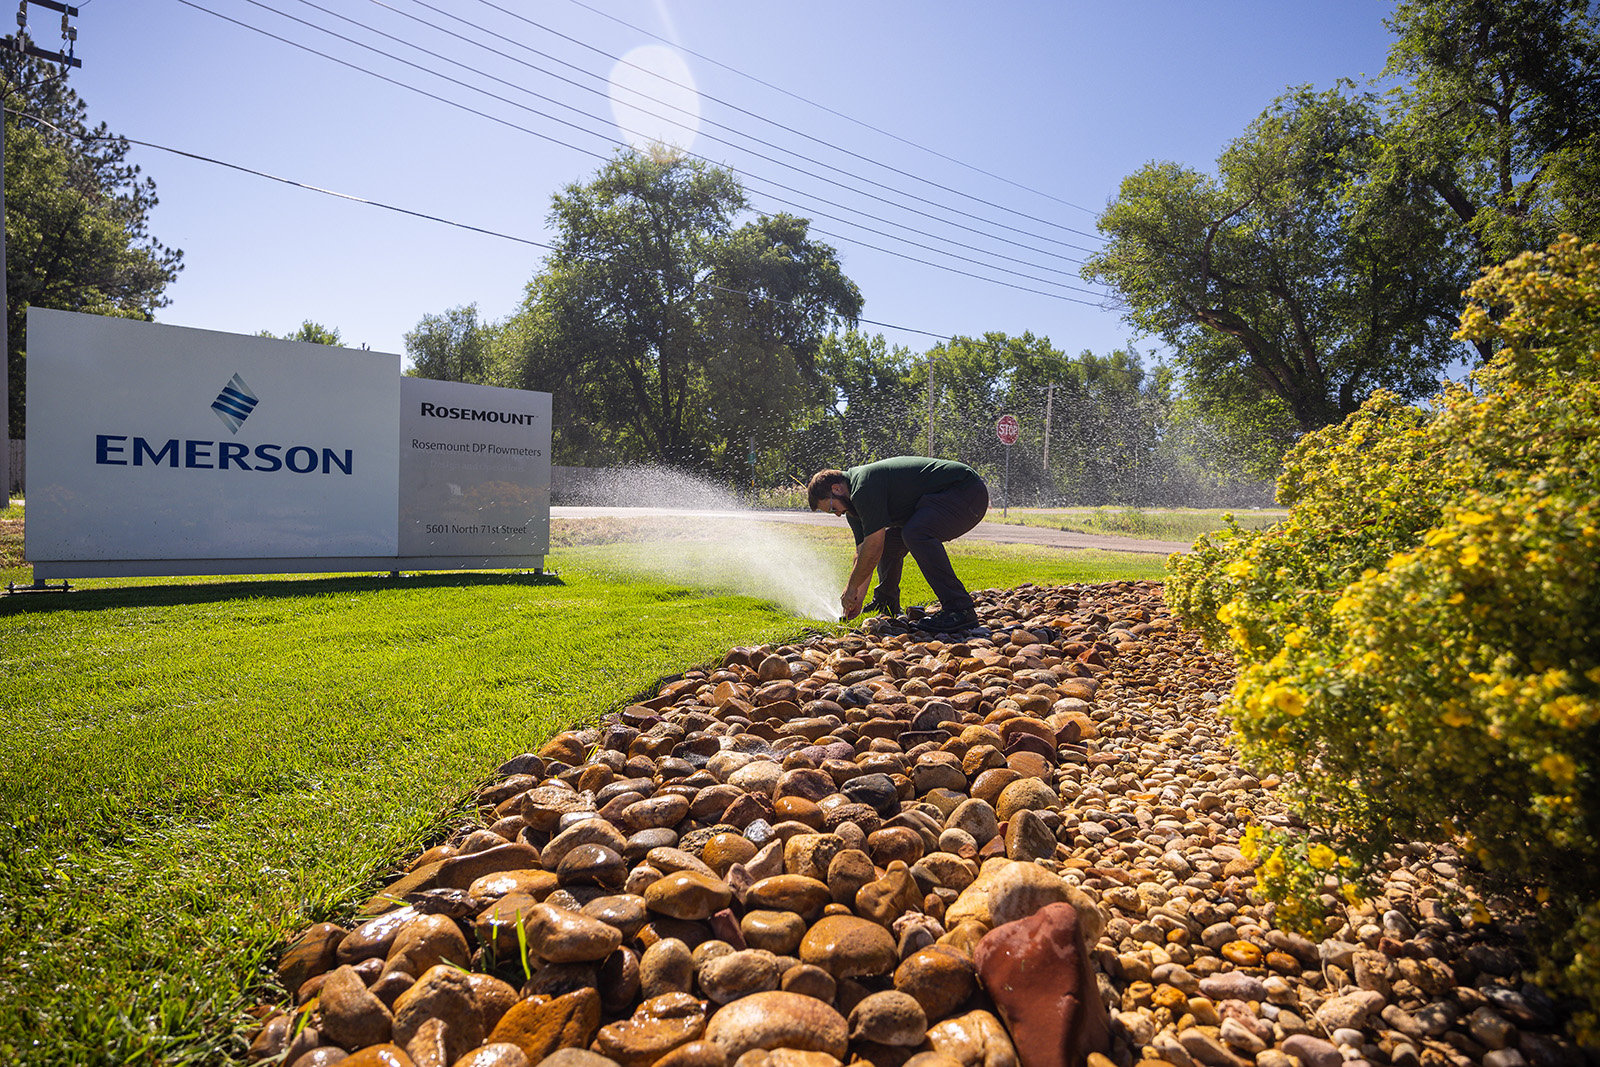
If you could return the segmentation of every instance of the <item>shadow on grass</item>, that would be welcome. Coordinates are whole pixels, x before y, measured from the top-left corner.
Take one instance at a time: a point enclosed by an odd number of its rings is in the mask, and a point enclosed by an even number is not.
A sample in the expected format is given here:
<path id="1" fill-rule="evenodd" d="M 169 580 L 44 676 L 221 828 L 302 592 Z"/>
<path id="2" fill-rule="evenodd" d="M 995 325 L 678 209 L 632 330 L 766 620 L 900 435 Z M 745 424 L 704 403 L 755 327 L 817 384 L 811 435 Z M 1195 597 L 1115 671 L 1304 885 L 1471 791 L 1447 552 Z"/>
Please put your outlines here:
<path id="1" fill-rule="evenodd" d="M 198 583 L 86 589 L 75 587 L 69 591 L 0 595 L 0 612 L 40 612 L 100 610 L 114 608 L 207 604 L 239 599 L 289 598 L 342 593 L 418 589 L 506 586 L 566 586 L 558 574 L 525 572 L 513 573 L 442 572 L 434 573 L 402 573 L 398 578 L 385 575 L 359 575 L 283 578 L 267 577 Z"/>

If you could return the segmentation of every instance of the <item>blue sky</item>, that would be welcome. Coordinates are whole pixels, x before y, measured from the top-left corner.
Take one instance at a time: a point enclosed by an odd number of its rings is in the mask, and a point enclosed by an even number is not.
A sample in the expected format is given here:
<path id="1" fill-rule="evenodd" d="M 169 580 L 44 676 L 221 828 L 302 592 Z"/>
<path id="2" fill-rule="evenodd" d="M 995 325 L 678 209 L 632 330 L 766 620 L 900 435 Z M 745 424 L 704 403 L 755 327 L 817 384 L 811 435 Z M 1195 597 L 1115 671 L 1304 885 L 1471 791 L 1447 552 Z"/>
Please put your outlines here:
<path id="1" fill-rule="evenodd" d="M 73 86 L 114 133 L 533 241 L 550 241 L 545 219 L 553 192 L 591 177 L 621 137 L 606 88 L 615 70 L 701 113 L 690 150 L 742 172 L 755 209 L 809 216 L 865 295 L 865 318 L 925 333 L 867 326 L 919 351 L 940 334 L 1031 331 L 1069 352 L 1108 350 L 1138 340 L 1103 298 L 1049 283 L 1090 288 L 1070 273 L 1122 177 L 1155 158 L 1210 168 L 1220 149 L 1287 86 L 1377 75 L 1387 55 L 1390 4 L 1358 0 L 1027 3 L 697 0 L 91 0 L 80 6 Z M 513 311 L 545 250 L 322 195 L 150 148 L 131 153 L 159 188 L 152 234 L 185 252 L 185 267 L 158 321 L 241 333 L 290 330 L 308 318 L 338 329 L 347 344 L 397 353 L 420 317 L 473 301 L 490 320 Z M 634 49 L 669 47 L 695 84 L 695 97 L 616 62 Z M 318 25 L 468 84 L 457 84 L 314 29 Z M 53 44 L 55 17 L 35 6 L 29 26 L 40 45 Z M 940 250 L 910 247 L 867 226 Z"/>

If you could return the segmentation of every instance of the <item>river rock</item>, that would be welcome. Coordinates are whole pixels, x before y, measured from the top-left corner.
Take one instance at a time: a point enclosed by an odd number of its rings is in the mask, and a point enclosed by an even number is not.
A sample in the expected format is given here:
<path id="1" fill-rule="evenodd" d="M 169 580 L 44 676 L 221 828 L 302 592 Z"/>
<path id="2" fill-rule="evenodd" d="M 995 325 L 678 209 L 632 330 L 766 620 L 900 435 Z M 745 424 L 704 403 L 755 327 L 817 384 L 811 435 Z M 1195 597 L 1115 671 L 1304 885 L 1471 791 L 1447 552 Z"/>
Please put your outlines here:
<path id="1" fill-rule="evenodd" d="M 927 1034 L 928 1024 L 926 1015 L 920 1003 L 913 997 L 896 989 L 870 994 L 858 1002 L 851 1010 L 847 1019 L 850 1040 L 902 1047 L 920 1046 Z"/>
<path id="2" fill-rule="evenodd" d="M 845 1018 L 828 1005 L 814 998 L 784 991 L 773 991 L 753 994 L 726 1005 L 712 1016 L 706 1028 L 706 1039 L 721 1048 L 730 1063 L 752 1049 L 769 1050 L 783 1048 L 825 1053 L 842 1062 L 848 1050 L 848 1030 Z"/>
<path id="3" fill-rule="evenodd" d="M 974 957 L 978 977 L 1014 1038 L 1020 1058 L 1030 1067 L 1079 1067 L 1090 1053 L 1108 1054 L 1111 1050 L 1109 1018 L 1099 993 L 1077 909 L 1067 902 L 1048 904 L 1029 917 L 999 925 L 979 942 Z"/>
<path id="4" fill-rule="evenodd" d="M 1006 1029 L 991 1012 L 976 1010 L 934 1024 L 928 1031 L 928 1040 L 934 1051 L 954 1059 L 964 1067 L 1019 1067 L 1017 1051 Z"/>
<path id="5" fill-rule="evenodd" d="M 484 1022 L 470 977 L 460 967 L 441 964 L 426 971 L 394 1004 L 393 1041 L 404 1048 L 419 1067 L 449 1067 L 468 1051 L 483 1043 L 485 1035 Z"/>
<path id="6" fill-rule="evenodd" d="M 836 978 L 873 977 L 891 973 L 897 962 L 895 943 L 890 933 L 880 924 L 854 916 L 835 915 L 822 918 L 808 930 L 801 942 L 799 952 L 801 961 L 821 967 Z"/>
<path id="7" fill-rule="evenodd" d="M 394 1020 L 389 1008 L 371 992 L 353 967 L 346 963 L 331 972 L 322 987 L 319 1000 L 322 1033 L 330 1041 L 348 1050 L 354 1050 L 390 1041 Z"/>
<path id="8" fill-rule="evenodd" d="M 706 1030 L 705 1010 L 699 1001 L 685 993 L 670 993 L 645 1000 L 629 1018 L 601 1028 L 594 1042 L 595 1051 L 610 1058 L 623 1067 L 648 1067 L 667 1054 L 699 1038 Z"/>
<path id="9" fill-rule="evenodd" d="M 601 1007 L 599 994 L 594 989 L 582 989 L 553 998 L 535 997 L 521 1000 L 506 1013 L 488 1036 L 489 1043 L 509 1043 L 519 1047 L 531 1063 L 537 1063 L 559 1049 L 585 1047 L 592 1041 L 599 1026 Z"/>

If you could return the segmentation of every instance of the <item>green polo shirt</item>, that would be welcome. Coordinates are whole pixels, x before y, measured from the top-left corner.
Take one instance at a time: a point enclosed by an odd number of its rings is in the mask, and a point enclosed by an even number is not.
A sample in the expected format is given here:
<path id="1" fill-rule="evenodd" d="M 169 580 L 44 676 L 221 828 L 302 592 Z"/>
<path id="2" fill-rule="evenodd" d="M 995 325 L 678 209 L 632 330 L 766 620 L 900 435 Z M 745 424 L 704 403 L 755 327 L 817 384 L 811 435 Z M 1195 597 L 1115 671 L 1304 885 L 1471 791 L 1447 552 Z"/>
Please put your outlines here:
<path id="1" fill-rule="evenodd" d="M 857 515 L 846 515 L 858 545 L 869 535 L 889 526 L 901 526 L 911 517 L 920 499 L 928 494 L 941 492 L 980 478 L 976 471 L 961 462 L 914 456 L 902 456 L 850 468 L 843 471 Z"/>

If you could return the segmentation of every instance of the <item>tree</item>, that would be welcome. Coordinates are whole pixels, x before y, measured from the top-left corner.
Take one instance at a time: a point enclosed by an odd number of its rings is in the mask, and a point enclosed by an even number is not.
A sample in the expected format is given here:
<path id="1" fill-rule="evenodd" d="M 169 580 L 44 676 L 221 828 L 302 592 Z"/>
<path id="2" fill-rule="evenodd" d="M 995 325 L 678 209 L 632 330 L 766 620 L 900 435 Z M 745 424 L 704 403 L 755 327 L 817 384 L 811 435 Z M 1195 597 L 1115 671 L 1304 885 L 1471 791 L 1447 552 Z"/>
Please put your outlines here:
<path id="1" fill-rule="evenodd" d="M 1523 251 L 1543 247 L 1564 231 L 1590 241 L 1600 237 L 1600 101 L 1600 25 L 1589 0 L 1403 0 L 1387 24 L 1396 34 L 1386 73 L 1411 79 L 1400 95 L 1398 123 L 1385 148 L 1383 163 L 1394 180 L 1420 179 L 1447 207 L 1475 243 L 1483 267 Z"/>
<path id="2" fill-rule="evenodd" d="M 840 270 L 834 250 L 808 238 L 806 221 L 782 214 L 735 226 L 746 205 L 743 190 L 730 172 L 678 155 L 621 153 L 587 183 L 571 185 L 554 198 L 550 220 L 561 236 L 507 330 L 521 348 L 507 384 L 550 391 L 559 398 L 556 451 L 564 458 L 650 461 L 725 472 L 743 467 L 749 435 L 768 423 L 791 424 L 793 414 L 817 400 L 814 357 L 828 329 L 838 322 L 853 324 L 862 306 L 859 291 Z"/>
<path id="3" fill-rule="evenodd" d="M 1085 276 L 1111 284 L 1128 303 L 1127 320 L 1168 343 L 1201 407 L 1240 410 L 1265 426 L 1286 414 L 1299 433 L 1340 420 L 1377 387 L 1413 397 L 1430 390 L 1435 376 L 1459 351 L 1450 337 L 1468 257 L 1439 206 L 1404 183 L 1371 180 L 1386 130 L 1373 98 L 1337 90 L 1317 94 L 1303 87 L 1277 100 L 1219 158 L 1216 178 L 1170 162 L 1151 163 L 1123 181 L 1118 198 L 1099 220 L 1109 242 L 1085 267 Z"/>
<path id="4" fill-rule="evenodd" d="M 488 381 L 488 346 L 485 327 L 479 322 L 477 304 L 470 304 L 450 309 L 440 315 L 425 315 L 414 330 L 404 335 L 405 349 L 413 364 L 407 374 L 435 380 L 480 383 Z"/>
<path id="5" fill-rule="evenodd" d="M 5 154 L 9 431 L 13 437 L 25 437 L 26 309 L 32 306 L 146 320 L 168 302 L 163 292 L 181 270 L 182 252 L 164 246 L 147 232 L 148 215 L 157 203 L 154 183 L 126 160 L 128 142 L 110 136 L 104 124 L 88 127 L 85 103 L 65 84 L 63 72 L 16 51 L 0 51 L 0 76 L 3 80 Z"/>
<path id="6" fill-rule="evenodd" d="M 805 447 L 801 449 L 811 470 L 854 465 L 899 455 L 921 452 L 924 410 L 915 378 L 923 360 L 903 346 L 890 346 L 882 334 L 868 336 L 851 329 L 824 338 L 815 360 L 826 387 L 815 420 L 803 435 Z"/>
<path id="7" fill-rule="evenodd" d="M 329 328 L 308 319 L 303 321 L 295 330 L 280 336 L 265 330 L 256 333 L 260 337 L 339 347 L 342 343 L 339 331 L 335 328 Z"/>

